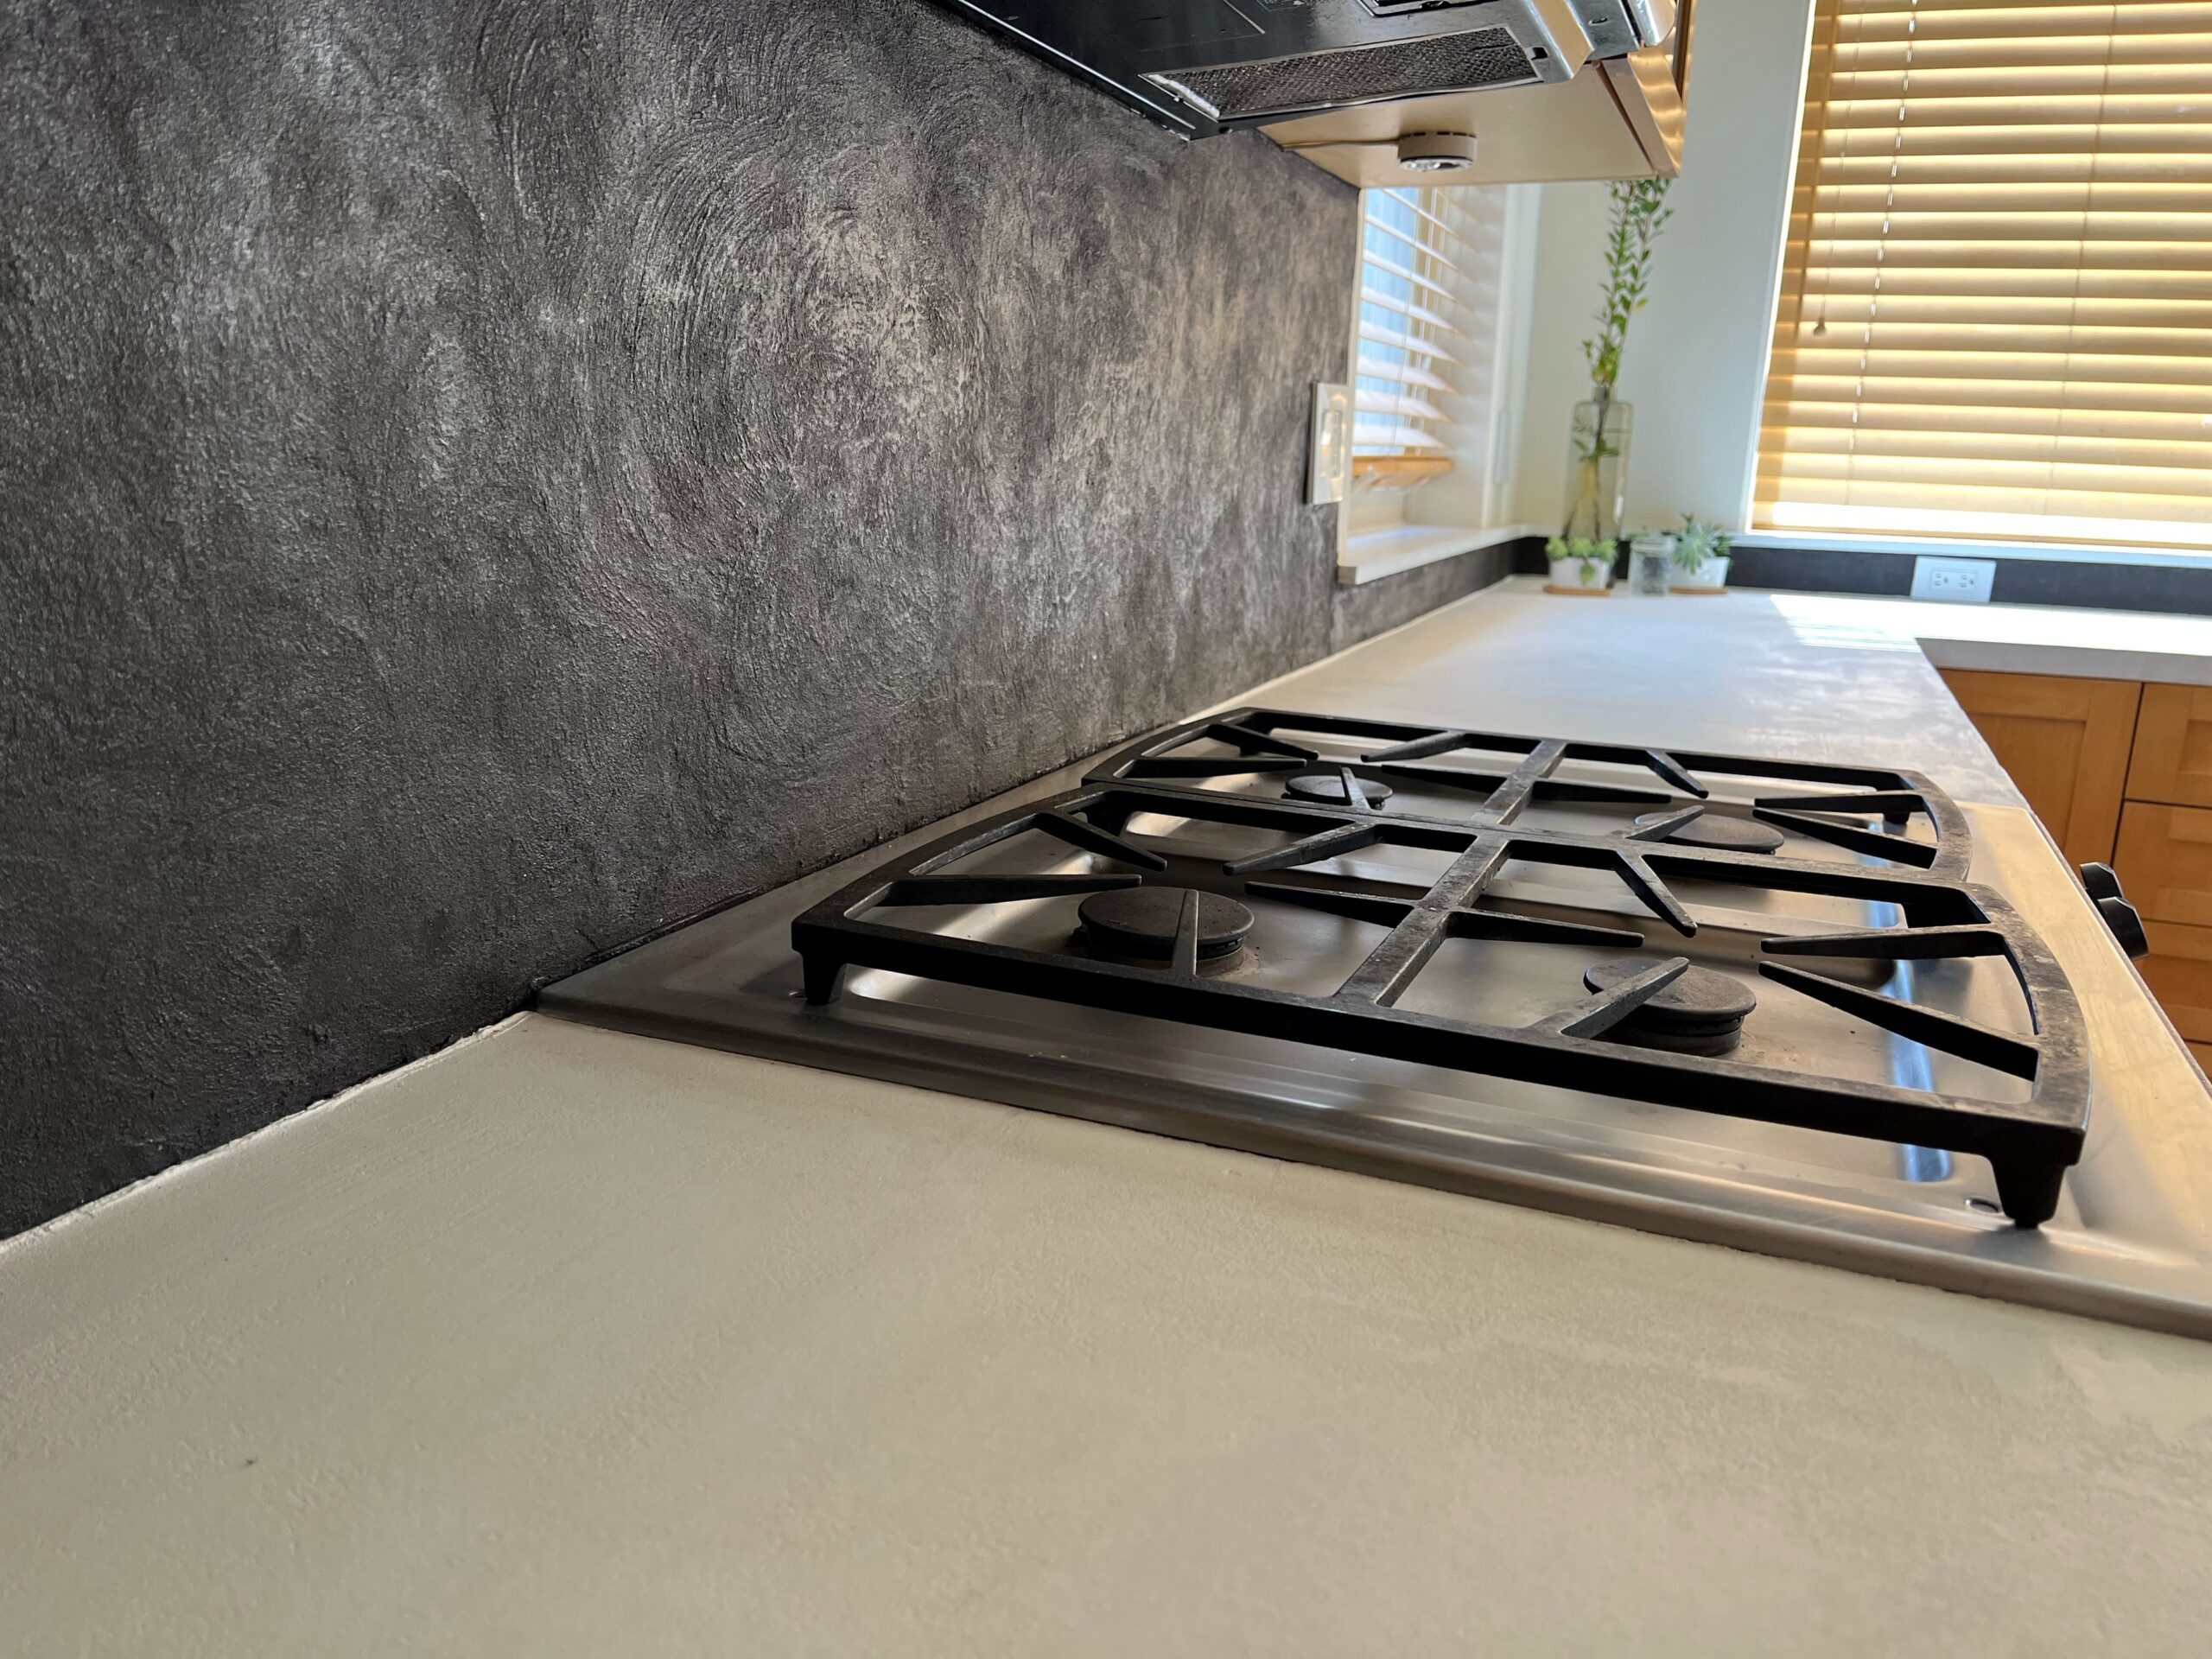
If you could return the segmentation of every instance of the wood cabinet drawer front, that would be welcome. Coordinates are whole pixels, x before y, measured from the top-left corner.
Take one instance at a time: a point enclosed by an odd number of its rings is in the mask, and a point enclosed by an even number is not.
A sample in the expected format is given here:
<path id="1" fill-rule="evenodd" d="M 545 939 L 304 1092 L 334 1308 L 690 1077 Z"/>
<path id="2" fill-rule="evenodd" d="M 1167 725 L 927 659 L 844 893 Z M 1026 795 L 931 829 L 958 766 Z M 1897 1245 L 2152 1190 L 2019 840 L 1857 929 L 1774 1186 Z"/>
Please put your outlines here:
<path id="1" fill-rule="evenodd" d="M 2138 683 L 1961 670 L 1940 670 L 1942 677 L 2033 810 L 2072 861 L 2110 858 L 2142 690 Z"/>
<path id="2" fill-rule="evenodd" d="M 2212 810 L 2130 801 L 2124 809 L 2114 863 L 2128 899 L 2147 919 L 2212 927 Z"/>
<path id="3" fill-rule="evenodd" d="M 2151 922 L 2145 925 L 2152 951 L 2137 964 L 2144 979 L 2179 1033 L 2194 1046 L 2212 1043 L 2212 928 Z"/>
<path id="4" fill-rule="evenodd" d="M 2153 684 L 2145 687 L 2126 792 L 2131 799 L 2212 807 L 2212 688 Z"/>

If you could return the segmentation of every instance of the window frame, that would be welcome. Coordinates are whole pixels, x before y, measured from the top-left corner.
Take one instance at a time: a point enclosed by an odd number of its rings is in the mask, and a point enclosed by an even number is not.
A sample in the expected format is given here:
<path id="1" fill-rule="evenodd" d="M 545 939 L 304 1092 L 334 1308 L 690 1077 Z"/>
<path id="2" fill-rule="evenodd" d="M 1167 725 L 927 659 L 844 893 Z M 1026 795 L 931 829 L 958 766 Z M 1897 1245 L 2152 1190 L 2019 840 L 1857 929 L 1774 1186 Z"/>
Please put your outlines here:
<path id="1" fill-rule="evenodd" d="M 1366 582 L 1532 533 L 1535 527 L 1516 521 L 1513 508 L 1527 378 L 1536 245 L 1537 188 L 1527 185 L 1398 187 L 1362 191 L 1347 359 L 1355 399 L 1388 389 L 1360 376 L 1363 321 L 1376 320 L 1362 295 L 1368 287 L 1370 245 L 1380 239 L 1391 258 L 1435 300 L 1439 285 L 1449 290 L 1447 315 L 1464 328 L 1452 347 L 1461 358 L 1450 393 L 1421 389 L 1443 418 L 1417 423 L 1444 438 L 1438 452 L 1455 459 L 1453 471 L 1411 487 L 1389 487 L 1363 476 L 1360 461 L 1376 459 L 1373 445 L 1355 443 L 1354 487 L 1338 512 L 1338 580 L 1349 584 Z M 1413 250 L 1403 239 L 1404 224 L 1377 237 L 1374 197 L 1409 198 L 1431 236 L 1462 238 L 1456 259 L 1439 257 L 1433 249 Z M 1390 418 L 1385 410 L 1356 409 L 1355 429 Z M 1466 193 L 1484 191 L 1485 216 L 1465 213 Z M 1386 359 L 1389 349 L 1372 339 L 1363 342 L 1370 357 Z"/>

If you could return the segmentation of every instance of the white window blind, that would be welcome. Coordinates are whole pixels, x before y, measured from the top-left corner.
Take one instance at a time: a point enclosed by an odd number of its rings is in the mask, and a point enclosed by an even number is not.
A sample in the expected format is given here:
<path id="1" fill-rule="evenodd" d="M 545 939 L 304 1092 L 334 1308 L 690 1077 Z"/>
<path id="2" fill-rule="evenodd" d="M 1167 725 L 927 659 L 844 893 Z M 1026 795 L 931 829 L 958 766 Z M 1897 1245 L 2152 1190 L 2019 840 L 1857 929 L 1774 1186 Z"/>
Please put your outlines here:
<path id="1" fill-rule="evenodd" d="M 1508 192 L 1503 186 L 1366 190 L 1356 356 L 1354 477 L 1362 490 L 1407 490 L 1454 472 L 1472 472 L 1477 486 L 1497 469 L 1499 301 L 1508 213 Z"/>
<path id="2" fill-rule="evenodd" d="M 1751 522 L 1763 529 L 2212 548 L 2212 4 L 2178 0 L 2087 4 L 2055 0 L 1817 0 L 1798 162 L 1761 430 Z"/>

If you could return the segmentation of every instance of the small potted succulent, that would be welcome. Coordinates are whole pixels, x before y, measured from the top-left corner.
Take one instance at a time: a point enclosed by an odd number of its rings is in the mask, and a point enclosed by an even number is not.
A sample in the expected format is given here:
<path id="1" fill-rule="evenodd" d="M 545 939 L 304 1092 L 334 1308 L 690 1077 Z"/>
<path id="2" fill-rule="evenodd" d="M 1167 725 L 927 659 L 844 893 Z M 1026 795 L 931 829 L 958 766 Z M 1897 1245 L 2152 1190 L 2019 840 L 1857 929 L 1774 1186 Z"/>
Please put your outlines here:
<path id="1" fill-rule="evenodd" d="M 1682 529 L 1674 532 L 1675 574 L 1671 590 L 1677 594 L 1719 594 L 1726 591 L 1733 537 L 1719 528 L 1686 514 Z"/>
<path id="2" fill-rule="evenodd" d="M 1545 591 L 1555 594 L 1604 595 L 1611 588 L 1617 547 L 1611 537 L 1554 535 L 1545 544 L 1550 571 Z"/>

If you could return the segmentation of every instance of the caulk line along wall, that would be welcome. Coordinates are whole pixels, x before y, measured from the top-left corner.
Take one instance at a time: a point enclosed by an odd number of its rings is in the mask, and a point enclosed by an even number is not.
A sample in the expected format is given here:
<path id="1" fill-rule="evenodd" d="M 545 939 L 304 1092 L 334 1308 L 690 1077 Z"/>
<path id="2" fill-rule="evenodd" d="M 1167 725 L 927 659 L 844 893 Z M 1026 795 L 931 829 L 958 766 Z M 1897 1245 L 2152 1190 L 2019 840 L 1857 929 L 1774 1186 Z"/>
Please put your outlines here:
<path id="1" fill-rule="evenodd" d="M 533 1 L 334 0 L 315 7 L 0 0 L 0 1228 L 21 1229 L 439 1045 L 518 1006 L 534 982 L 728 896 L 771 886 L 1396 622 L 1496 573 L 1475 559 L 1338 596 L 1332 510 L 1301 505 L 1307 384 L 1344 374 L 1358 219 L 1354 193 L 1255 137 L 1187 145 L 916 0 L 655 0 L 620 9 Z"/>

